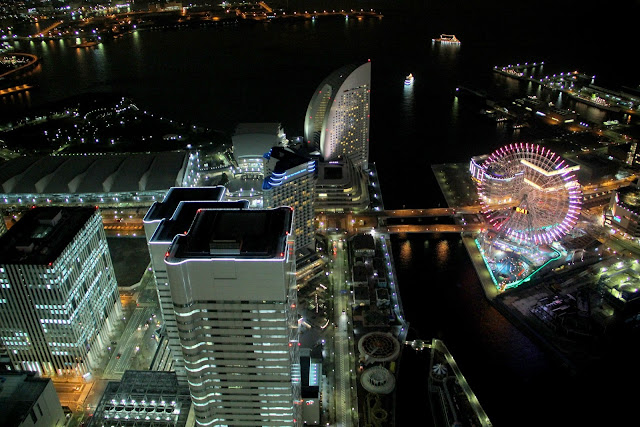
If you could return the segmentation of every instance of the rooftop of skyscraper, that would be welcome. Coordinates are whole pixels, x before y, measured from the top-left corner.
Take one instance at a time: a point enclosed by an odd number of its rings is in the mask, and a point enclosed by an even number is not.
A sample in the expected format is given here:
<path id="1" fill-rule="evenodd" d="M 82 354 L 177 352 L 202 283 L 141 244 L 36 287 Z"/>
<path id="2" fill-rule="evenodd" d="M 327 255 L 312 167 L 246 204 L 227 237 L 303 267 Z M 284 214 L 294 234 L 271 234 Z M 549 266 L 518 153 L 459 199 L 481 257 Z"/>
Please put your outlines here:
<path id="1" fill-rule="evenodd" d="M 214 187 L 174 187 L 170 188 L 162 202 L 157 202 L 153 204 L 144 217 L 144 221 L 148 222 L 153 221 L 158 221 L 172 216 L 181 202 L 198 200 L 209 201 L 218 201 L 222 199 L 226 188 L 222 186 L 216 186 Z"/>
<path id="2" fill-rule="evenodd" d="M 0 264 L 23 264 L 40 265 L 49 264 L 56 260 L 62 252 L 95 212 L 97 208 L 89 207 L 63 207 L 49 206 L 47 207 L 35 207 L 25 212 L 18 222 L 9 229 L 5 234 L 0 237 Z"/>
<path id="3" fill-rule="evenodd" d="M 292 208 L 280 207 L 275 209 L 265 210 L 200 210 L 196 215 L 193 225 L 186 235 L 178 236 L 169 250 L 170 254 L 168 259 L 177 260 L 192 258 L 209 258 L 222 257 L 245 258 L 278 258 L 283 257 L 286 250 L 286 236 L 290 233 L 293 216 Z"/>
<path id="4" fill-rule="evenodd" d="M 172 216 L 164 220 L 158 227 L 151 240 L 155 242 L 169 242 L 178 234 L 186 234 L 191 226 L 198 211 L 205 209 L 245 209 L 249 207 L 249 203 L 245 200 L 235 201 L 189 201 L 181 201 L 177 206 Z"/>
<path id="5" fill-rule="evenodd" d="M 35 372 L 19 371 L 2 371 L 0 374 L 0 404 L 3 408 L 0 412 L 0 425 L 20 425 L 27 418 L 30 410 L 44 391 L 51 379 L 38 377 Z"/>

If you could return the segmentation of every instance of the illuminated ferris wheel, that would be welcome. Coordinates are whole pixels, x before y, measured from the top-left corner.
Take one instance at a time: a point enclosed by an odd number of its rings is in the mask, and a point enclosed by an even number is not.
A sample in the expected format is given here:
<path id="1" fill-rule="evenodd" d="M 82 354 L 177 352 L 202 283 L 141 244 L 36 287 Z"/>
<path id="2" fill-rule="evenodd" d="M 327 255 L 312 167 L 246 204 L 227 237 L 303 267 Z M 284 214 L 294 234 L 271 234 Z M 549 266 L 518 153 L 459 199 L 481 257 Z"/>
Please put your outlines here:
<path id="1" fill-rule="evenodd" d="M 567 234 L 577 223 L 582 203 L 582 191 L 574 173 L 580 166 L 568 166 L 560 156 L 537 144 L 518 143 L 502 147 L 489 155 L 482 165 L 483 173 L 478 185 L 478 191 L 484 215 L 491 228 L 500 235 L 522 243 L 538 245 L 552 243 Z"/>

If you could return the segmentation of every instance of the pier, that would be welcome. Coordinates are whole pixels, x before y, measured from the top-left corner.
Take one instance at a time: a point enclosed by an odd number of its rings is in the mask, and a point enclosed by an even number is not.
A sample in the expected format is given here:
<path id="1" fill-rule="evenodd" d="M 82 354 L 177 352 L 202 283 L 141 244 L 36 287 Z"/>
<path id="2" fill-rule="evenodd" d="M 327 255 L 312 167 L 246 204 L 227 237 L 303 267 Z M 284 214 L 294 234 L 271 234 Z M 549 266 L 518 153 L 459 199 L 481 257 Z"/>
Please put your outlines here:
<path id="1" fill-rule="evenodd" d="M 537 62 L 503 66 L 494 66 L 493 71 L 504 76 L 535 83 L 549 89 L 564 92 L 577 101 L 601 109 L 614 112 L 623 112 L 631 114 L 640 114 L 639 99 L 635 97 L 606 89 L 594 85 L 595 76 L 589 75 L 576 71 L 564 72 L 550 76 L 539 77 L 534 75 L 535 68 L 544 64 L 544 62 Z M 533 72 L 528 73 L 529 69 Z"/>
<path id="2" fill-rule="evenodd" d="M 295 12 L 280 12 L 279 14 L 270 10 L 265 9 L 264 12 L 258 13 L 254 12 L 250 13 L 242 12 L 236 14 L 243 19 L 250 20 L 262 21 L 284 19 L 309 19 L 313 20 L 317 18 L 342 16 L 346 19 L 353 17 L 357 19 L 361 19 L 366 17 L 371 18 L 376 18 L 381 19 L 383 15 L 372 10 L 367 11 L 363 10 L 331 10 Z"/>

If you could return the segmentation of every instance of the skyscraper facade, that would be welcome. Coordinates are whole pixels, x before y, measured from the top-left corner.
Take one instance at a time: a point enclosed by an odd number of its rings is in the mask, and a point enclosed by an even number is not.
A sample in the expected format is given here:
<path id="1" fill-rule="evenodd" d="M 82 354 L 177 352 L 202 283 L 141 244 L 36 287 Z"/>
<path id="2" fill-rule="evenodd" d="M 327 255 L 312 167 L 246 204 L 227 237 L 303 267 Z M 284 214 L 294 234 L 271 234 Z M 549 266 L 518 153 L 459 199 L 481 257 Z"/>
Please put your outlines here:
<path id="1" fill-rule="evenodd" d="M 299 344 L 297 322 L 293 222 L 293 210 L 287 206 L 269 210 L 236 210 L 204 209 L 197 213 L 188 233 L 176 236 L 165 258 L 173 303 L 197 425 L 202 426 L 296 426 L 301 424 Z"/>
<path id="2" fill-rule="evenodd" d="M 367 62 L 361 65 L 348 65 L 337 70 L 320 83 L 310 101 L 304 123 L 304 136 L 307 143 L 316 146 L 320 151 L 325 161 L 329 161 L 349 157 L 356 166 L 366 169 L 368 165 L 369 147 L 370 97 L 371 77 L 371 63 Z"/>
<path id="3" fill-rule="evenodd" d="M 265 156 L 267 160 L 265 171 L 265 177 L 263 185 L 264 208 L 274 208 L 282 206 L 294 207 L 294 231 L 296 248 L 297 252 L 304 248 L 315 249 L 314 204 L 314 190 L 316 162 L 296 153 L 292 150 L 284 147 L 277 146 L 272 148 Z"/>
<path id="4" fill-rule="evenodd" d="M 7 349 L 14 368 L 38 372 L 42 375 L 83 375 L 95 368 L 97 358 L 107 347 L 111 330 L 122 310 L 114 272 L 100 213 L 97 208 L 71 207 L 38 207 L 30 210 L 0 238 L 0 339 Z"/>
<path id="5" fill-rule="evenodd" d="M 164 259 L 167 250 L 173 239 L 177 234 L 186 233 L 194 218 L 196 211 L 202 207 L 214 207 L 221 204 L 228 203 L 235 207 L 246 205 L 219 201 L 224 197 L 225 189 L 221 186 L 214 187 L 174 187 L 169 190 L 163 201 L 154 203 L 147 212 L 143 220 L 151 264 L 153 270 L 164 329 L 168 340 L 168 344 L 172 357 L 173 363 L 172 367 L 180 384 L 186 384 L 186 373 L 177 328 L 176 317 L 174 312 Z"/>

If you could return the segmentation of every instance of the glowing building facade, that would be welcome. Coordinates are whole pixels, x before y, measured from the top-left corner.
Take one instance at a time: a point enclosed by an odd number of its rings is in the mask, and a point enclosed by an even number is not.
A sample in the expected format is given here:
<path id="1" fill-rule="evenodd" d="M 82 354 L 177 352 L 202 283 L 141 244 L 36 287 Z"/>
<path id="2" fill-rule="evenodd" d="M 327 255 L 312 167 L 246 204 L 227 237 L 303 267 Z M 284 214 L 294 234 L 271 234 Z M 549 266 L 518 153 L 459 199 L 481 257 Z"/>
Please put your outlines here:
<path id="1" fill-rule="evenodd" d="M 268 160 L 266 166 L 266 172 L 263 186 L 264 208 L 274 208 L 282 206 L 288 206 L 294 208 L 294 231 L 296 242 L 296 249 L 307 248 L 313 249 L 315 245 L 314 206 L 314 189 L 316 165 L 316 161 L 297 154 L 291 150 L 283 147 L 274 147 L 265 156 Z"/>
<path id="2" fill-rule="evenodd" d="M 313 95 L 308 107 L 304 125 L 304 136 L 307 143 L 316 146 L 320 151 L 325 161 L 336 160 L 347 157 L 351 159 L 353 164 L 364 169 L 368 169 L 371 69 L 371 62 L 360 65 L 349 65 L 338 69 L 321 82 Z"/>
<path id="3" fill-rule="evenodd" d="M 190 229 L 186 234 L 176 236 L 168 250 L 165 260 L 189 386 L 195 412 L 196 426 L 250 425 L 271 426 L 301 426 L 299 345 L 297 324 L 293 221 L 293 210 L 287 206 L 269 210 L 238 210 L 204 209 L 198 212 Z"/>
<path id="4" fill-rule="evenodd" d="M 640 189 L 635 184 L 631 186 L 620 188 L 612 195 L 609 205 L 610 213 L 606 215 L 606 223 L 610 226 L 625 233 L 631 237 L 636 238 L 640 238 Z"/>
<path id="5" fill-rule="evenodd" d="M 252 208 L 262 208 L 263 197 L 262 192 L 262 185 L 264 177 L 266 160 L 264 155 L 275 146 L 283 146 L 287 144 L 286 135 L 279 123 L 239 123 L 232 138 L 233 148 L 233 158 L 235 165 L 231 170 L 232 176 L 226 186 L 227 190 L 225 200 L 248 200 Z"/>
<path id="6" fill-rule="evenodd" d="M 30 210 L 0 238 L 0 339 L 6 348 L 14 368 L 38 372 L 47 376 L 88 374 L 94 369 L 98 357 L 109 344 L 108 336 L 121 312 L 121 308 L 117 285 L 100 213 L 96 208 L 39 207 Z"/>
<path id="7" fill-rule="evenodd" d="M 166 252 L 174 237 L 178 234 L 185 233 L 191 225 L 197 209 L 206 206 L 213 207 L 227 203 L 233 206 L 246 206 L 230 202 L 221 202 L 225 192 L 224 186 L 214 187 L 174 187 L 169 190 L 163 201 L 154 203 L 146 214 L 143 220 L 148 247 L 157 290 L 161 314 L 173 362 L 172 368 L 176 373 L 178 381 L 182 384 L 186 384 L 186 372 L 178 335 L 176 317 L 174 312 L 164 259 Z"/>

